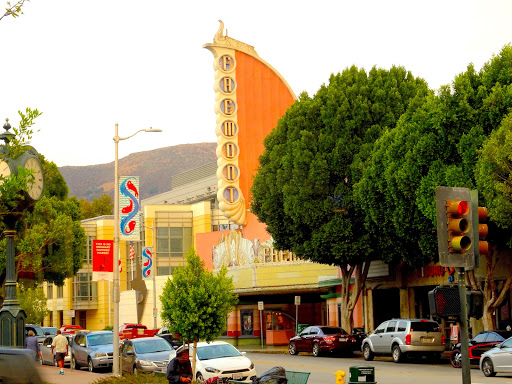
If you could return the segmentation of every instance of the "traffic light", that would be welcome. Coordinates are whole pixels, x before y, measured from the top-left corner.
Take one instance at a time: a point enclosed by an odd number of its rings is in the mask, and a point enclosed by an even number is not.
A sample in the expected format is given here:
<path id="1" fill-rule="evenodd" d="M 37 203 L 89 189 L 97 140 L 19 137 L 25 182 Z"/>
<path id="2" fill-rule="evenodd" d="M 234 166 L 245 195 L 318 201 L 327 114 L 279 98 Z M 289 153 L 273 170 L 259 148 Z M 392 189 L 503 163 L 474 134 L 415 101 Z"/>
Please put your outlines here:
<path id="1" fill-rule="evenodd" d="M 431 315 L 443 318 L 446 317 L 459 317 L 461 314 L 461 304 L 458 286 L 439 286 L 428 292 L 429 306 Z M 480 291 L 466 291 L 466 302 L 468 313 L 468 317 L 473 317 L 480 319 L 483 314 L 483 293 Z"/>
<path id="2" fill-rule="evenodd" d="M 483 291 L 467 291 L 466 296 L 468 308 L 468 317 L 473 317 L 479 320 L 483 315 Z"/>
<path id="3" fill-rule="evenodd" d="M 488 242 L 484 240 L 488 234 L 488 225 L 484 223 L 487 219 L 487 207 L 478 207 L 478 249 L 480 255 L 487 255 L 489 251 L 489 246 Z"/>
<path id="4" fill-rule="evenodd" d="M 460 316 L 461 310 L 458 287 L 456 286 L 446 286 L 444 287 L 435 287 L 432 291 L 428 292 L 429 304 L 431 315 L 441 317 Z"/>
<path id="5" fill-rule="evenodd" d="M 467 269 L 475 268 L 476 264 L 475 241 L 476 232 L 472 229 L 472 225 L 475 221 L 475 209 L 474 196 L 476 191 L 471 191 L 467 188 L 447 187 L 437 186 L 436 192 L 437 228 L 439 256 L 441 265 L 451 267 L 463 267 Z"/>

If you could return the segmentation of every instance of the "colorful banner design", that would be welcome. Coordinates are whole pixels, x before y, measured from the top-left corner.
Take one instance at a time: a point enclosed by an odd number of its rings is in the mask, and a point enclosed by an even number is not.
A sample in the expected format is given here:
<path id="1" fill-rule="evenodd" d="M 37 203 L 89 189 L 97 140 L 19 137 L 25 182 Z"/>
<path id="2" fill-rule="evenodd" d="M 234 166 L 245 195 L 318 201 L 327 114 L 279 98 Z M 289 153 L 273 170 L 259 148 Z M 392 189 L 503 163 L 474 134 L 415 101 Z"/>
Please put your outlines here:
<path id="1" fill-rule="evenodd" d="M 113 280 L 113 240 L 93 240 L 93 273 L 92 280 L 97 281 Z"/>
<path id="2" fill-rule="evenodd" d="M 149 279 L 153 278 L 154 270 L 154 264 L 153 253 L 152 247 L 144 247 L 142 253 L 142 273 L 143 279 Z"/>
<path id="3" fill-rule="evenodd" d="M 139 193 L 139 176 L 123 176 L 119 178 L 119 200 L 120 234 L 120 239 L 127 241 L 139 241 L 140 239 Z"/>

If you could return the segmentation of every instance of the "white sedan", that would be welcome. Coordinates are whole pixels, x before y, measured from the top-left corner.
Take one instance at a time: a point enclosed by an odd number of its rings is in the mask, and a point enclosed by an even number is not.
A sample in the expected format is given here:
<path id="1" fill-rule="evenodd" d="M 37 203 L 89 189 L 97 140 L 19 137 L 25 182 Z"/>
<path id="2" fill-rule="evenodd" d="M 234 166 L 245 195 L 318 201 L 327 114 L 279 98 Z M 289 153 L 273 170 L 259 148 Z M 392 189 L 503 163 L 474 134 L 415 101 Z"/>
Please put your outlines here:
<path id="1" fill-rule="evenodd" d="M 494 347 L 483 354 L 480 359 L 480 368 L 486 377 L 494 376 L 498 373 L 512 373 L 512 337 L 499 344 Z"/>
<path id="2" fill-rule="evenodd" d="M 232 379 L 249 383 L 253 382 L 250 378 L 257 375 L 253 362 L 245 356 L 245 352 L 241 352 L 229 343 L 221 341 L 216 341 L 211 343 L 203 342 L 197 342 L 196 371 L 195 377 L 197 381 L 201 383 L 210 378 L 219 377 Z M 193 345 L 191 344 L 189 350 L 191 361 L 193 357 Z M 176 356 L 176 351 L 172 351 L 169 360 Z"/>

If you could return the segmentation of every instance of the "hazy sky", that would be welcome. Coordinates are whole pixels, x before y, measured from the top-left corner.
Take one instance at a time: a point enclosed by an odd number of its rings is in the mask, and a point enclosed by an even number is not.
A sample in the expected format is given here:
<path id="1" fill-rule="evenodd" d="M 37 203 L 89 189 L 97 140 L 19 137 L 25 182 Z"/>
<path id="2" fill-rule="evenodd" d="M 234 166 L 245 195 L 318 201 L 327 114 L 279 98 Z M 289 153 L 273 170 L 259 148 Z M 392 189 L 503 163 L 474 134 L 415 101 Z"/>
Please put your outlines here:
<path id="1" fill-rule="evenodd" d="M 304 91 L 312 95 L 334 74 L 353 64 L 368 70 L 374 65 L 386 69 L 393 65 L 403 66 L 415 76 L 424 78 L 432 89 L 448 84 L 472 62 L 478 69 L 505 45 L 512 42 L 512 0 L 385 1 L 379 0 L 326 1 L 278 0 L 238 1 L 112 0 L 32 0 L 25 5 L 24 15 L 16 19 L 6 17 L 0 21 L 0 40 L 1 54 L 0 119 L 10 118 L 11 125 L 18 125 L 17 111 L 28 107 L 37 108 L 44 113 L 38 120 L 32 146 L 59 166 L 108 163 L 114 161 L 114 127 L 118 121 L 120 136 L 128 136 L 138 130 L 151 127 L 163 129 L 162 133 L 142 133 L 119 144 L 119 158 L 131 153 L 180 144 L 216 141 L 215 132 L 213 55 L 201 45 L 211 42 L 219 26 L 219 19 L 223 20 L 229 36 L 253 46 L 261 57 L 282 74 L 297 95 Z"/>

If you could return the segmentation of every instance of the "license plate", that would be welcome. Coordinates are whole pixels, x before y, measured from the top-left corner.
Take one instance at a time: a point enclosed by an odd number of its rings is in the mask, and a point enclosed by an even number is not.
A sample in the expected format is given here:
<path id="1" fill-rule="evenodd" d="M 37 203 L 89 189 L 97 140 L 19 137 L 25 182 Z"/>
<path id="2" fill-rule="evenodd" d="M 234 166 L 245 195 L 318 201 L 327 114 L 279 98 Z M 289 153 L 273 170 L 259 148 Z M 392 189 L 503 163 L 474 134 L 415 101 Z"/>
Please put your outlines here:
<path id="1" fill-rule="evenodd" d="M 422 341 L 426 343 L 430 343 L 434 342 L 434 338 L 427 337 L 423 337 L 422 340 Z"/>
<path id="2" fill-rule="evenodd" d="M 231 377 L 235 380 L 241 380 L 243 376 L 241 375 L 243 374 L 238 373 L 236 373 L 232 375 L 234 377 Z"/>
<path id="3" fill-rule="evenodd" d="M 341 342 L 345 342 L 347 339 L 343 337 L 340 337 L 339 340 Z"/>

